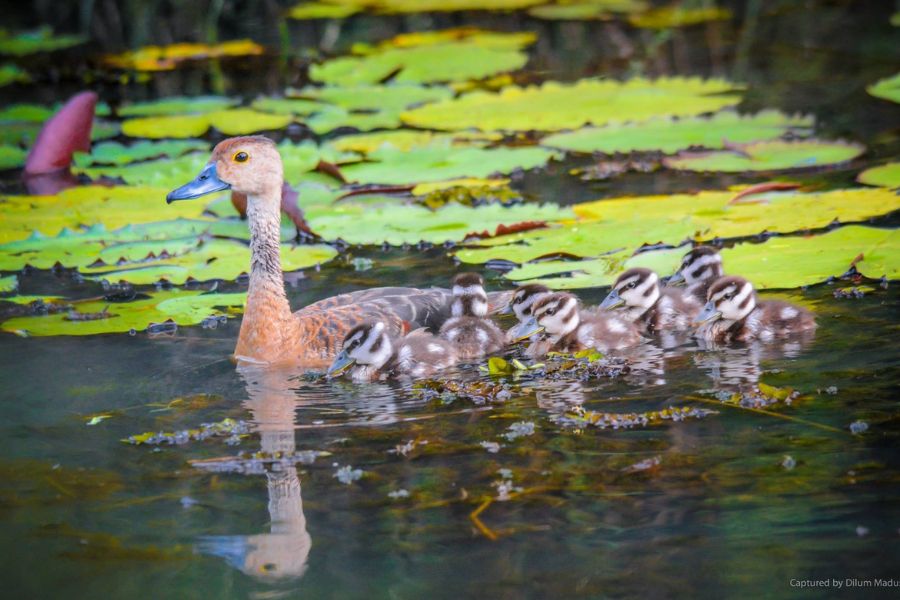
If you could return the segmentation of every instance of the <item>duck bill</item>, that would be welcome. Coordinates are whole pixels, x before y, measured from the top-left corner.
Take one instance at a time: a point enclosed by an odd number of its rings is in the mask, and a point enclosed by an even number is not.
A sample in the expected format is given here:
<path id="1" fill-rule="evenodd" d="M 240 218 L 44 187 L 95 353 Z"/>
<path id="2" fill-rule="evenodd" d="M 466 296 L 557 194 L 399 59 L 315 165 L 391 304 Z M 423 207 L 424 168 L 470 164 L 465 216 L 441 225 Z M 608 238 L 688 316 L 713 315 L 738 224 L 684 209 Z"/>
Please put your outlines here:
<path id="1" fill-rule="evenodd" d="M 330 378 L 338 377 L 353 365 L 356 361 L 347 354 L 346 351 L 341 351 L 326 372 L 326 376 Z"/>
<path id="2" fill-rule="evenodd" d="M 612 290 L 606 297 L 602 302 L 599 307 L 600 309 L 605 310 L 611 310 L 625 304 L 624 300 L 619 294 L 616 290 Z"/>
<path id="3" fill-rule="evenodd" d="M 677 271 L 666 280 L 666 286 L 677 286 L 684 285 L 686 282 L 685 278 L 681 271 Z"/>
<path id="4" fill-rule="evenodd" d="M 722 317 L 721 311 L 720 313 L 712 302 L 708 302 L 700 313 L 694 318 L 693 323 L 695 325 L 700 325 L 717 320 Z"/>
<path id="5" fill-rule="evenodd" d="M 223 181 L 218 177 L 216 170 L 216 164 L 213 162 L 207 164 L 196 178 L 190 182 L 170 192 L 166 197 L 167 204 L 180 200 L 185 200 L 194 199 L 212 193 L 230 188 L 230 184 Z"/>
<path id="6" fill-rule="evenodd" d="M 519 342 L 530 338 L 535 335 L 544 331 L 544 326 L 539 325 L 536 318 L 532 317 L 532 318 L 514 328 L 511 333 L 511 338 L 513 342 Z"/>

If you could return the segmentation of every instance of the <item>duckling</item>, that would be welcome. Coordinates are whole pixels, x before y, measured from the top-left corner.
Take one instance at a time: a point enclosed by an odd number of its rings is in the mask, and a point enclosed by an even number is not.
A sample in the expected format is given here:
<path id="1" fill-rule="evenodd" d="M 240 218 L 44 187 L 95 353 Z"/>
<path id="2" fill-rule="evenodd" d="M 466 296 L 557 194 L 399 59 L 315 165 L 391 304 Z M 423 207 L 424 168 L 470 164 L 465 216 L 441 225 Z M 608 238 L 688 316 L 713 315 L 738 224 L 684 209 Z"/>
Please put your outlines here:
<path id="1" fill-rule="evenodd" d="M 724 275 L 722 259 L 717 248 L 706 246 L 697 246 L 684 255 L 680 267 L 667 281 L 667 286 L 685 284 L 685 293 L 695 298 L 701 303 L 705 303 L 708 289 L 716 280 Z"/>
<path id="2" fill-rule="evenodd" d="M 716 342 L 743 342 L 757 339 L 765 341 L 781 336 L 812 330 L 817 326 L 813 315 L 804 308 L 780 301 L 759 301 L 756 296 L 753 285 L 743 277 L 727 276 L 718 279 L 708 290 L 706 307 L 694 318 L 694 324 L 699 326 L 698 335 L 706 340 Z"/>
<path id="3" fill-rule="evenodd" d="M 505 334 L 487 317 L 488 303 L 482 277 L 476 273 L 464 273 L 456 275 L 452 283 L 453 301 L 451 305 L 451 317 L 441 327 L 440 336 L 453 344 L 460 359 L 468 360 L 494 353 L 502 349 L 505 344 Z"/>
<path id="4" fill-rule="evenodd" d="M 541 357 L 551 351 L 564 352 L 574 352 L 589 348 L 594 348 L 601 351 L 619 350 L 638 344 L 642 339 L 637 327 L 632 323 L 623 318 L 609 314 L 581 312 L 578 298 L 569 293 L 552 293 L 535 302 L 532 308 L 532 317 L 517 328 L 513 338 L 519 341 L 541 334 L 527 349 L 526 354 L 533 358 Z"/>
<path id="5" fill-rule="evenodd" d="M 624 318 L 635 323 L 642 332 L 653 333 L 665 330 L 685 330 L 690 328 L 692 318 L 700 311 L 701 303 L 682 291 L 660 286 L 658 274 L 646 268 L 632 268 L 621 274 L 614 283 L 613 288 L 600 305 L 600 309 L 611 310 L 623 306 L 622 314 Z"/>
<path id="6" fill-rule="evenodd" d="M 353 381 L 360 382 L 379 380 L 407 375 L 418 377 L 427 376 L 452 366 L 457 362 L 457 354 L 452 345 L 445 341 L 428 333 L 423 329 L 418 329 L 395 341 L 387 334 L 385 323 L 380 321 L 362 323 L 350 330 L 344 339 L 339 353 L 327 371 L 327 377 L 337 377 L 349 369 Z"/>
<path id="7" fill-rule="evenodd" d="M 520 322 L 507 331 L 507 341 L 511 343 L 515 342 L 516 332 L 520 326 L 526 322 L 531 318 L 533 305 L 539 300 L 553 293 L 549 288 L 541 284 L 527 284 L 519 287 L 514 291 L 509 306 L 512 311 Z"/>

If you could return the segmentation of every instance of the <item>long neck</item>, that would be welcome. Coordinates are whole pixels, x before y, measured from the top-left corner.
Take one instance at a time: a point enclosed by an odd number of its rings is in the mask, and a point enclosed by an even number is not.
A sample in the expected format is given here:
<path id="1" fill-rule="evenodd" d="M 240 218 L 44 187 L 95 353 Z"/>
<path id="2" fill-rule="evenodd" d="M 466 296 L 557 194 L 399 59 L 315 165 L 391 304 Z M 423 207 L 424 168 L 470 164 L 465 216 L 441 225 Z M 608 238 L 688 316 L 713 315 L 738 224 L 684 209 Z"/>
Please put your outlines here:
<path id="1" fill-rule="evenodd" d="M 288 338 L 294 335 L 295 324 L 285 292 L 280 257 L 280 198 L 248 197 L 247 213 L 250 231 L 251 267 L 247 304 L 235 353 L 238 357 L 267 361 L 274 360 L 287 346 Z M 269 194 L 274 196 L 281 191 L 274 190 Z"/>

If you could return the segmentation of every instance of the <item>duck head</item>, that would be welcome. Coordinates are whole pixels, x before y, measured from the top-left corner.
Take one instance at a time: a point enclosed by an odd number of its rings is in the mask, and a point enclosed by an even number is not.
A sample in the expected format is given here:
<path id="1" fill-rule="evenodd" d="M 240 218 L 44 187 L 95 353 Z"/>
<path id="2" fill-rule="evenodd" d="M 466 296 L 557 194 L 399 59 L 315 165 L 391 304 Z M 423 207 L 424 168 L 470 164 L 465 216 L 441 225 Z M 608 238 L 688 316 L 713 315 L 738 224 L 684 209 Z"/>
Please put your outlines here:
<path id="1" fill-rule="evenodd" d="M 667 281 L 667 285 L 675 285 L 683 283 L 692 286 L 698 283 L 717 279 L 724 275 L 721 256 L 716 248 L 708 246 L 699 246 L 686 253 L 679 268 Z"/>
<path id="2" fill-rule="evenodd" d="M 488 302 L 484 287 L 483 277 L 476 273 L 462 273 L 455 276 L 452 283 L 453 302 L 451 306 L 451 314 L 455 317 L 462 316 L 485 317 L 488 311 Z"/>
<path id="3" fill-rule="evenodd" d="M 642 314 L 656 303 L 660 296 L 659 281 L 658 275 L 650 269 L 642 268 L 634 268 L 626 271 L 617 278 L 610 292 L 600 305 L 601 309 L 611 310 L 623 306 L 638 316 Z"/>
<path id="4" fill-rule="evenodd" d="M 756 300 L 753 285 L 744 278 L 733 276 L 719 278 L 708 291 L 706 304 L 703 309 L 694 319 L 694 325 L 700 325 L 720 320 L 731 322 L 739 321 L 747 317 L 756 305 Z"/>
<path id="5" fill-rule="evenodd" d="M 510 305 L 511 309 L 521 324 L 531 319 L 533 305 L 539 300 L 551 294 L 551 290 L 546 286 L 539 284 L 527 284 L 517 288 L 514 293 Z"/>
<path id="6" fill-rule="evenodd" d="M 170 192 L 166 198 L 167 203 L 179 200 L 188 200 L 219 191 L 229 189 L 247 196 L 251 202 L 255 199 L 269 200 L 280 203 L 283 180 L 283 167 L 281 158 L 276 146 L 272 140 L 261 136 L 244 136 L 226 139 L 216 145 L 212 153 L 210 160 L 194 180 Z"/>
<path id="7" fill-rule="evenodd" d="M 567 293 L 550 293 L 535 302 L 532 307 L 532 316 L 514 329 L 511 337 L 515 341 L 521 341 L 543 332 L 552 338 L 558 339 L 575 330 L 580 323 L 579 308 L 579 303 L 576 297 Z"/>
<path id="8" fill-rule="evenodd" d="M 385 325 L 381 322 L 370 322 L 356 326 L 348 332 L 342 343 L 341 350 L 327 371 L 327 377 L 337 377 L 355 365 L 371 368 L 376 370 L 381 368 L 390 358 L 393 352 L 391 341 L 385 330 Z"/>

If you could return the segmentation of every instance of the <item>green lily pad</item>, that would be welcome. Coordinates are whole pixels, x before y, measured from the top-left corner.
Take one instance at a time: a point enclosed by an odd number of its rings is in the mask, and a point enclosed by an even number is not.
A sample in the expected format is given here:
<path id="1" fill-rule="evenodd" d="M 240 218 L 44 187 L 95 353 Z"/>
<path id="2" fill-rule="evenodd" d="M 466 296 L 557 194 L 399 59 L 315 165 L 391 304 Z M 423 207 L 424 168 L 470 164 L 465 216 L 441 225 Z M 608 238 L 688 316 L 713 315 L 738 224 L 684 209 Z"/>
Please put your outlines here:
<path id="1" fill-rule="evenodd" d="M 367 155 L 367 161 L 342 168 L 342 172 L 348 181 L 388 184 L 411 184 L 468 177 L 484 178 L 490 175 L 509 173 L 517 169 L 529 169 L 545 166 L 554 155 L 552 151 L 536 147 L 510 148 L 499 148 L 455 147 L 448 144 L 436 143 L 430 146 L 418 147 L 413 153 L 391 146 L 382 146 Z"/>
<path id="2" fill-rule="evenodd" d="M 16 168 L 23 166 L 28 153 L 26 150 L 13 146 L 0 146 L 0 170 Z"/>
<path id="3" fill-rule="evenodd" d="M 436 244 L 462 241 L 469 235 L 495 235 L 500 226 L 512 226 L 525 222 L 549 222 L 572 217 L 571 210 L 551 204 L 503 206 L 499 204 L 491 204 L 474 208 L 457 204 L 448 204 L 434 211 L 417 204 L 412 205 L 397 201 L 383 200 L 378 203 L 357 203 L 345 201 L 326 206 L 304 205 L 310 227 L 325 239 L 332 240 L 341 239 L 352 244 L 378 244 L 385 242 L 393 245 L 414 244 L 423 241 Z"/>
<path id="4" fill-rule="evenodd" d="M 72 47 L 83 43 L 88 39 L 82 36 L 70 35 L 55 36 L 50 27 L 43 27 L 36 30 L 24 32 L 13 35 L 4 30 L 0 30 L 0 54 L 8 55 L 21 56 L 42 52 L 47 52 Z"/>
<path id="5" fill-rule="evenodd" d="M 696 117 L 677 119 L 663 117 L 637 123 L 613 124 L 602 127 L 586 128 L 571 132 L 555 134 L 543 139 L 541 145 L 575 152 L 599 152 L 610 154 L 640 151 L 658 151 L 670 154 L 690 147 L 723 148 L 730 144 L 777 139 L 786 133 L 809 129 L 813 124 L 812 117 L 792 117 L 776 111 L 768 110 L 754 115 L 742 116 L 732 111 L 723 111 L 708 118 Z"/>
<path id="6" fill-rule="evenodd" d="M 3 108 L 0 112 L 0 122 L 23 122 L 42 123 L 54 115 L 55 109 L 41 105 L 33 104 L 15 104 Z"/>
<path id="7" fill-rule="evenodd" d="M 684 153 L 664 159 L 664 165 L 670 168 L 679 170 L 728 172 L 771 171 L 822 167 L 846 162 L 862 154 L 866 150 L 863 145 L 838 141 L 834 142 L 814 140 L 792 141 L 781 141 L 777 140 L 747 144 L 731 150 L 691 153 Z"/>
<path id="8" fill-rule="evenodd" d="M 698 78 L 667 78 L 653 81 L 637 78 L 625 82 L 584 80 L 571 84 L 548 82 L 540 86 L 527 87 L 509 86 L 496 93 L 475 91 L 455 99 L 432 103 L 403 113 L 402 118 L 405 123 L 419 128 L 453 130 L 473 128 L 485 131 L 503 130 L 514 131 L 553 131 L 578 128 L 588 124 L 603 125 L 611 122 L 638 121 L 660 116 L 693 116 L 722 109 L 740 103 L 740 95 L 733 93 L 737 86 L 724 80 L 702 80 Z"/>
<path id="9" fill-rule="evenodd" d="M 200 323 L 206 317 L 227 314 L 218 308 L 243 307 L 246 294 L 204 294 L 200 291 L 170 290 L 155 293 L 151 298 L 124 303 L 110 303 L 104 300 L 96 301 L 85 301 L 73 303 L 77 313 L 86 314 L 107 312 L 107 317 L 90 320 L 72 320 L 68 313 L 12 318 L 0 324 L 0 329 L 9 332 L 22 333 L 32 336 L 81 335 L 94 335 L 108 333 L 124 333 L 131 330 L 144 331 L 152 323 L 161 323 L 170 319 L 179 325 L 192 325 Z"/>
<path id="10" fill-rule="evenodd" d="M 16 275 L 8 275 L 10 276 L 0 277 L 0 293 L 7 293 L 14 292 L 18 287 L 18 280 Z"/>
<path id="11" fill-rule="evenodd" d="M 265 112 L 298 116 L 307 116 L 326 108 L 328 105 L 317 101 L 299 98 L 288 98 L 262 97 L 253 101 L 251 105 L 253 109 Z"/>
<path id="12" fill-rule="evenodd" d="M 716 6 L 700 7 L 686 7 L 679 4 L 660 7 L 642 13 L 629 15 L 629 22 L 636 27 L 652 29 L 667 29 L 694 25 L 712 21 L 730 20 L 732 15 L 730 10 Z"/>
<path id="13" fill-rule="evenodd" d="M 238 108 L 211 112 L 203 114 L 148 117 L 130 119 L 122 122 L 122 133 L 131 137 L 156 139 L 163 138 L 189 138 L 202 136 L 210 127 L 214 127 L 222 133 L 228 135 L 243 135 L 266 130 L 277 130 L 286 127 L 292 120 L 291 116 L 266 113 L 244 108 Z"/>
<path id="14" fill-rule="evenodd" d="M 357 152 L 361 154 L 369 154 L 384 146 L 391 146 L 400 150 L 409 151 L 415 148 L 437 145 L 481 146 L 502 139 L 500 135 L 464 132 L 452 133 L 437 133 L 428 131 L 412 130 L 378 131 L 377 132 L 345 135 L 330 141 L 329 145 L 338 150 L 346 152 Z"/>
<path id="15" fill-rule="evenodd" d="M 26 72 L 14 64 L 8 63 L 0 65 L 0 87 L 16 83 L 24 83 L 30 81 L 30 78 Z"/>
<path id="16" fill-rule="evenodd" d="M 94 180 L 104 177 L 116 179 L 120 178 L 129 185 L 150 186 L 165 189 L 171 189 L 179 186 L 193 179 L 198 174 L 209 159 L 208 153 L 194 153 L 174 158 L 165 158 L 128 164 L 111 166 L 82 167 L 77 165 L 72 168 L 73 172 L 85 175 Z"/>
<path id="17" fill-rule="evenodd" d="M 900 162 L 891 162 L 877 167 L 873 167 L 865 170 L 858 175 L 857 180 L 861 183 L 868 185 L 890 188 L 896 188 L 900 187 Z"/>
<path id="18" fill-rule="evenodd" d="M 227 109 L 238 103 L 237 99 L 218 96 L 197 96 L 193 97 L 180 96 L 165 98 L 144 102 L 123 105 L 117 110 L 120 117 L 143 117 L 188 114 L 196 114 L 205 113 Z"/>
<path id="19" fill-rule="evenodd" d="M 163 279 L 178 286 L 189 280 L 205 281 L 217 279 L 233 280 L 243 273 L 249 272 L 251 254 L 247 244 L 233 240 L 211 239 L 196 243 L 191 251 L 178 254 L 158 253 L 151 258 L 145 257 L 130 261 L 120 261 L 114 265 L 89 266 L 80 270 L 87 278 L 97 280 L 105 279 L 113 282 L 122 280 L 135 284 L 152 284 Z M 286 272 L 314 266 L 327 262 L 337 256 L 337 251 L 329 245 L 282 245 L 281 252 L 282 267 Z M 157 243 L 160 249 L 172 246 L 172 240 Z M 138 252 L 139 256 L 148 245 L 143 245 Z"/>
<path id="20" fill-rule="evenodd" d="M 90 153 L 75 153 L 74 158 L 74 164 L 78 167 L 87 167 L 91 165 L 123 165 L 134 162 L 160 157 L 167 157 L 176 158 L 190 152 L 209 150 L 209 144 L 201 140 L 170 140 L 157 142 L 143 140 L 130 145 L 126 145 L 116 142 L 105 142 L 93 146 Z"/>
<path id="21" fill-rule="evenodd" d="M 521 50 L 535 39 L 531 35 L 494 33 L 471 30 L 454 30 L 450 36 L 439 32 L 406 36 L 401 42 L 389 41 L 363 56 L 335 58 L 310 67 L 310 79 L 333 85 L 375 84 L 391 75 L 397 83 L 427 83 L 481 79 L 499 73 L 516 70 L 524 66 L 528 59 L 527 54 Z"/>
<path id="22" fill-rule="evenodd" d="M 290 9 L 287 13 L 287 17 L 298 20 L 333 19 L 340 19 L 348 17 L 361 11 L 363 7 L 351 4 L 342 4 L 320 3 L 312 2 L 314 3 L 302 3 Z"/>
<path id="23" fill-rule="evenodd" d="M 345 127 L 363 131 L 401 127 L 400 111 L 390 110 L 382 110 L 371 112 L 353 112 L 337 106 L 329 106 L 308 118 L 304 123 L 315 133 L 321 135 L 337 129 Z"/>
<path id="24" fill-rule="evenodd" d="M 867 87 L 867 91 L 870 95 L 897 103 L 900 103 L 900 72 L 894 76 L 882 79 Z"/>
<path id="25" fill-rule="evenodd" d="M 548 0 L 379 0 L 325 0 L 318 2 L 306 2 L 299 4 L 288 12 L 288 17 L 300 20 L 332 18 L 344 18 L 363 11 L 370 10 L 385 14 L 466 11 L 511 11 L 543 3 Z"/>
<path id="26" fill-rule="evenodd" d="M 550 20 L 576 20 L 611 19 L 617 14 L 625 14 L 643 11 L 648 7 L 647 3 L 642 0 L 574 0 L 576 1 L 532 7 L 528 12 L 533 17 Z"/>

